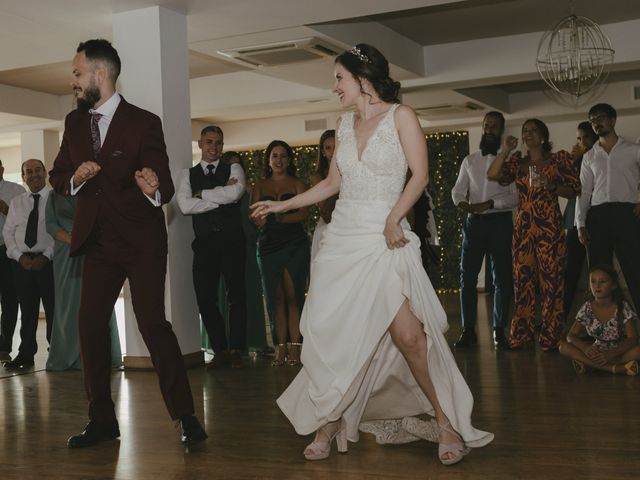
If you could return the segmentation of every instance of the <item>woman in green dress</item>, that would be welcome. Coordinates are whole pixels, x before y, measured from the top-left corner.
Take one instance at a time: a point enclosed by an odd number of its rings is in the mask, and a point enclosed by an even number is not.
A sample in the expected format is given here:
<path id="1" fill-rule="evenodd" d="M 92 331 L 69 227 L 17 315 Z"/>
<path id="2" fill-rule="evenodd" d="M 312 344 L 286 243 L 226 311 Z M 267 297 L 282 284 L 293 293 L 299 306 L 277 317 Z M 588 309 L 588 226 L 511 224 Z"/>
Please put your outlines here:
<path id="1" fill-rule="evenodd" d="M 55 291 L 55 302 L 54 319 L 48 357 L 46 365 L 46 370 L 55 371 L 81 368 L 80 350 L 78 332 L 78 314 L 80 303 L 81 279 L 83 261 L 82 257 L 69 257 L 69 248 L 76 202 L 76 198 L 71 196 L 62 196 L 52 191 L 49 195 L 46 207 L 46 227 L 48 232 L 55 240 L 53 264 Z M 115 314 L 112 313 L 110 325 L 112 352 L 112 367 L 119 367 L 122 363 L 120 344 Z"/>
<path id="2" fill-rule="evenodd" d="M 309 214 L 307 207 L 281 214 L 269 215 L 266 219 L 259 221 L 258 250 L 257 256 L 270 320 L 277 344 L 276 356 L 271 365 L 278 366 L 286 364 L 295 366 L 300 364 L 301 338 L 299 325 L 309 273 L 310 257 L 309 241 L 303 225 Z M 302 181 L 297 179 L 292 149 L 285 141 L 275 140 L 267 148 L 265 154 L 265 178 L 257 182 L 252 191 L 252 202 L 259 200 L 285 200 L 305 191 L 306 187 Z M 291 342 L 288 353 L 286 347 L 287 339 Z"/>

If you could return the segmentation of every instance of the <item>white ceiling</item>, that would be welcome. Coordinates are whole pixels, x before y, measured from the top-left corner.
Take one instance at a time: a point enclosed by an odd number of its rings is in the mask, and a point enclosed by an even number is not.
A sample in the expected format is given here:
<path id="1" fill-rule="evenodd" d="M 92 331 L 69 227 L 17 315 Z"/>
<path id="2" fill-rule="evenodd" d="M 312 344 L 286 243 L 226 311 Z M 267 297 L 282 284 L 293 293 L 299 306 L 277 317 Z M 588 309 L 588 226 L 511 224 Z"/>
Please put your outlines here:
<path id="1" fill-rule="evenodd" d="M 613 40 L 616 53 L 614 81 L 632 82 L 640 79 L 640 0 L 431 0 L 229 0 L 1 0 L 0 5 L 0 132 L 16 139 L 15 132 L 49 122 L 59 122 L 67 108 L 69 62 L 78 43 L 88 38 L 112 38 L 111 14 L 159 4 L 187 15 L 193 120 L 231 122 L 296 115 L 313 115 L 340 110 L 337 102 L 331 97 L 332 59 L 253 69 L 236 63 L 216 53 L 223 49 L 310 37 L 322 38 L 342 49 L 360 41 L 376 45 L 391 61 L 393 75 L 404 83 L 404 100 L 416 108 L 427 109 L 449 105 L 455 108 L 450 115 L 424 117 L 425 127 L 475 121 L 481 112 L 460 112 L 458 107 L 470 101 L 486 108 L 504 110 L 516 119 L 521 113 L 513 106 L 521 104 L 515 96 L 542 92 L 543 85 L 538 79 L 533 60 L 541 33 L 570 12 L 570 4 L 575 5 L 575 14 L 588 16 L 600 23 Z M 20 95 L 40 95 L 51 107 L 40 113 L 21 109 Z M 205 96 L 215 86 L 224 86 L 230 94 L 216 100 Z M 239 84 L 254 86 L 255 93 L 238 94 L 228 90 Z M 640 110 L 640 104 L 632 103 L 626 106 Z M 569 114 L 560 108 L 553 115 Z"/>

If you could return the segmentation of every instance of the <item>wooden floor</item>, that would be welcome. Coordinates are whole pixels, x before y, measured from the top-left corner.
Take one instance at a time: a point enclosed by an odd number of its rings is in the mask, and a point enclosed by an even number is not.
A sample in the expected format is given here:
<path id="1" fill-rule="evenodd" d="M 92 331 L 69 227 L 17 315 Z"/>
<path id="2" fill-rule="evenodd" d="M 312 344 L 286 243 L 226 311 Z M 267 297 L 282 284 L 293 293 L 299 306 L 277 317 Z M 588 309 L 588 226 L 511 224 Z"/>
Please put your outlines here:
<path id="1" fill-rule="evenodd" d="M 204 479 L 389 479 L 393 478 L 592 479 L 640 478 L 640 378 L 594 374 L 575 376 L 568 362 L 556 353 L 529 352 L 496 352 L 490 347 L 485 296 L 480 297 L 480 346 L 454 355 L 475 396 L 474 425 L 496 433 L 492 445 L 472 451 L 458 466 L 444 467 L 436 460 L 437 445 L 422 441 L 400 446 L 378 446 L 370 435 L 363 434 L 358 444 L 350 444 L 348 455 L 333 455 L 325 461 L 305 462 L 301 452 L 311 438 L 298 436 L 273 402 L 297 372 L 291 367 L 271 368 L 267 359 L 259 358 L 242 371 L 193 369 L 189 373 L 199 417 L 203 419 L 210 438 L 200 451 L 185 452 L 179 443 L 179 429 L 168 419 L 153 371 L 114 372 L 112 384 L 122 436 L 120 440 L 83 450 L 67 450 L 66 437 L 81 430 L 86 421 L 86 403 L 79 372 L 47 373 L 41 369 L 45 356 L 41 353 L 34 372 L 0 378 L 0 480 L 61 479 L 193 480 Z M 450 297 L 445 302 L 452 326 L 447 336 L 451 342 L 460 332 L 457 299 Z"/>

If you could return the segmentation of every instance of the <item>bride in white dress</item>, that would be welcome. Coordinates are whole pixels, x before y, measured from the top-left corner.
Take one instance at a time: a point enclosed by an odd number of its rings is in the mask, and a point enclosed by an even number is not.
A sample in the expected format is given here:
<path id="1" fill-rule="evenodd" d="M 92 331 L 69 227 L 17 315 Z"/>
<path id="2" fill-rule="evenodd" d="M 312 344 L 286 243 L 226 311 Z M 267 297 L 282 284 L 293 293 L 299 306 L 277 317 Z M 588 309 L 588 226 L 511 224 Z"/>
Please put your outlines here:
<path id="1" fill-rule="evenodd" d="M 309 289 L 300 324 L 304 340 L 302 355 L 303 368 L 277 402 L 298 433 L 304 435 L 316 432 L 315 440 L 303 452 L 307 459 L 314 460 L 328 457 L 334 437 L 341 452 L 347 451 L 347 440 L 357 442 L 359 423 L 400 418 L 427 413 L 434 416 L 438 425 L 439 459 L 445 465 L 456 463 L 473 447 L 483 447 L 493 439 L 493 434 L 475 429 L 471 424 L 473 398 L 444 337 L 448 325 L 446 315 L 422 266 L 418 238 L 410 229 L 405 217 L 428 183 L 426 142 L 416 115 L 410 107 L 398 104 L 399 83 L 389 78 L 388 62 L 376 48 L 365 44 L 359 44 L 336 58 L 334 90 L 344 107 L 355 107 L 355 111 L 344 114 L 338 123 L 335 155 L 328 177 L 309 190 L 285 201 L 261 201 L 252 206 L 254 218 L 311 205 L 338 193 L 339 199 L 312 265 Z M 408 167 L 413 174 L 404 186 Z"/>

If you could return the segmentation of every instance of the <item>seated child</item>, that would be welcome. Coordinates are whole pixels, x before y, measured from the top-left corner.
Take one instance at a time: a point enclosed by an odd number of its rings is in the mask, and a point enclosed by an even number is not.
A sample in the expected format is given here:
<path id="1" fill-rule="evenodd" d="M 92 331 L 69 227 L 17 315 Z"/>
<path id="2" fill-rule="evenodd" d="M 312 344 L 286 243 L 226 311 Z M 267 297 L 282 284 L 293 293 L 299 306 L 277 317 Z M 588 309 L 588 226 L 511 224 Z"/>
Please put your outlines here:
<path id="1" fill-rule="evenodd" d="M 584 303 L 576 315 L 576 319 L 567 336 L 567 340 L 560 343 L 560 353 L 565 356 L 571 358 L 576 373 L 584 374 L 588 367 L 616 374 L 637 375 L 640 356 L 640 347 L 636 327 L 637 316 L 629 304 L 624 298 L 618 283 L 616 271 L 610 265 L 598 265 L 590 269 L 589 278 L 591 299 Z M 582 338 L 587 334 L 596 341 L 586 341 Z"/>

